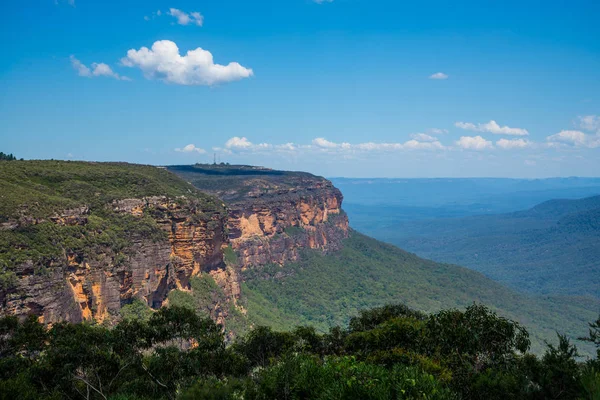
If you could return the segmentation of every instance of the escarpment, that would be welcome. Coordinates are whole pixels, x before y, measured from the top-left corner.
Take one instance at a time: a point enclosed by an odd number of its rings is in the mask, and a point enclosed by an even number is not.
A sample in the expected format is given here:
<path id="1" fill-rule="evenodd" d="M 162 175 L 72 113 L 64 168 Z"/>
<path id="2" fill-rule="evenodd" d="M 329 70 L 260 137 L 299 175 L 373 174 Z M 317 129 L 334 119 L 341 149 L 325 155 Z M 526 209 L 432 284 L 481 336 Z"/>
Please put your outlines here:
<path id="1" fill-rule="evenodd" d="M 245 324 L 244 298 L 241 289 L 241 270 L 269 264 L 281 265 L 298 260 L 305 248 L 326 252 L 339 250 L 348 234 L 348 220 L 341 208 L 342 194 L 326 179 L 303 173 L 275 171 L 252 167 L 193 166 L 169 168 L 172 172 L 156 167 L 125 164 L 42 161 L 0 163 L 0 315 L 34 316 L 48 324 L 64 321 L 78 322 L 87 321 L 111 325 L 123 317 L 125 308 L 134 301 L 140 302 L 148 309 L 157 309 L 167 304 L 182 304 L 206 313 L 227 328 L 230 321 L 236 325 Z"/>
<path id="2" fill-rule="evenodd" d="M 302 249 L 317 249 L 326 252 L 339 250 L 342 245 L 342 240 L 348 237 L 348 219 L 341 207 L 343 195 L 329 180 L 306 173 L 277 171 L 258 167 L 217 165 L 196 165 L 194 166 L 175 166 L 170 169 L 203 191 L 214 195 L 224 200 L 229 210 L 229 216 L 227 224 L 231 246 L 238 256 L 238 265 L 243 269 L 266 264 L 283 264 L 299 259 Z"/>
<path id="3" fill-rule="evenodd" d="M 57 255 L 37 259 L 33 256 L 14 267 L 14 287 L 4 292 L 0 312 L 15 315 L 37 314 L 44 321 L 50 323 L 65 320 L 76 322 L 86 321 L 109 322 L 119 315 L 120 308 L 136 297 L 155 309 L 160 307 L 172 289 L 188 290 L 190 278 L 205 273 L 217 276 L 222 288 L 232 296 L 240 293 L 234 273 L 229 272 L 223 261 L 222 248 L 227 242 L 225 231 L 225 213 L 221 211 L 204 211 L 196 201 L 184 197 L 172 199 L 162 196 L 116 200 L 102 210 L 114 219 L 125 218 L 133 227 L 114 242 L 103 236 L 104 231 L 89 220 L 95 218 L 87 208 L 82 208 L 82 213 L 75 216 L 70 210 L 46 221 L 39 221 L 34 225 L 18 225 L 12 229 L 15 235 L 33 228 L 54 231 L 74 226 L 64 222 L 75 221 L 78 228 L 75 238 L 81 234 L 88 247 L 67 248 L 70 235 L 55 244 L 61 248 Z"/>

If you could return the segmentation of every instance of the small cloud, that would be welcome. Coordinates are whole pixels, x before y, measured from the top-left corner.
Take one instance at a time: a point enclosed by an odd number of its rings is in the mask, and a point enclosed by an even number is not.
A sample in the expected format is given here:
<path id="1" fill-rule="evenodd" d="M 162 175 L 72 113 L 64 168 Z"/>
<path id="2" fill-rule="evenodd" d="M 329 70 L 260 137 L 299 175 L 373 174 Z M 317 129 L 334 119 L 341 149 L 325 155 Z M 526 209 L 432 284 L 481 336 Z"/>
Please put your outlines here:
<path id="1" fill-rule="evenodd" d="M 252 147 L 254 145 L 245 137 L 232 137 L 232 138 L 228 140 L 225 144 L 225 148 L 228 149 L 248 149 Z"/>
<path id="2" fill-rule="evenodd" d="M 480 136 L 471 137 L 467 136 L 462 136 L 456 143 L 457 146 L 463 149 L 474 150 L 484 150 L 493 148 L 493 142 L 486 140 Z"/>
<path id="3" fill-rule="evenodd" d="M 187 25 L 191 24 L 202 27 L 203 26 L 204 18 L 199 12 L 195 12 L 187 13 L 178 9 L 174 8 L 170 8 L 167 14 L 177 19 L 177 24 L 182 25 Z"/>
<path id="4" fill-rule="evenodd" d="M 204 149 L 197 147 L 193 144 L 189 144 L 182 148 L 176 148 L 175 151 L 185 153 L 191 153 L 195 152 L 201 154 L 205 154 L 206 152 Z"/>
<path id="5" fill-rule="evenodd" d="M 340 144 L 335 143 L 327 140 L 324 138 L 315 138 L 312 142 L 312 144 L 320 148 L 330 149 L 340 147 L 344 145 L 344 143 Z"/>
<path id="6" fill-rule="evenodd" d="M 578 124 L 580 128 L 589 131 L 599 131 L 600 133 L 600 116 L 593 115 L 590 115 L 586 116 L 579 116 L 578 119 Z"/>
<path id="7" fill-rule="evenodd" d="M 424 133 L 417 133 L 415 134 L 411 134 L 411 138 L 420 142 L 433 142 L 437 141 L 437 138 L 434 137 Z"/>
<path id="8" fill-rule="evenodd" d="M 331 3 L 335 0 L 313 0 L 314 3 L 321 4 L 327 3 Z"/>
<path id="9" fill-rule="evenodd" d="M 524 165 L 529 166 L 534 166 L 538 163 L 534 160 L 525 160 L 524 163 Z"/>
<path id="10" fill-rule="evenodd" d="M 595 135 L 585 134 L 584 132 L 573 130 L 564 130 L 556 134 L 547 137 L 548 147 L 564 147 L 564 145 L 570 145 L 576 147 L 596 148 L 600 146 L 600 133 Z"/>
<path id="11" fill-rule="evenodd" d="M 253 76 L 253 70 L 242 66 L 236 62 L 232 62 L 227 65 L 215 64 L 211 53 L 201 48 L 190 50 L 184 55 L 180 55 L 178 46 L 174 42 L 167 40 L 161 40 L 154 43 L 151 49 L 143 47 L 138 50 L 132 49 L 127 52 L 127 56 L 121 59 L 122 65 L 129 67 L 137 67 L 141 69 L 147 79 L 159 79 L 165 82 L 182 85 L 199 85 L 210 86 L 235 81 Z"/>
<path id="12" fill-rule="evenodd" d="M 144 16 L 144 20 L 149 21 L 158 17 L 162 15 L 162 12 L 160 10 L 156 10 L 158 11 L 154 12 L 149 16 Z"/>
<path id="13" fill-rule="evenodd" d="M 72 67 L 77 71 L 79 76 L 86 77 L 98 77 L 102 76 L 109 77 L 119 80 L 129 81 L 130 78 L 120 75 L 112 70 L 110 66 L 104 63 L 92 63 L 90 68 L 83 64 L 82 62 L 72 55 L 71 54 L 70 59 Z"/>
<path id="14" fill-rule="evenodd" d="M 504 139 L 501 139 L 496 142 L 496 146 L 500 147 L 500 148 L 508 150 L 509 149 L 521 149 L 529 147 L 531 144 L 530 142 L 523 139 L 511 139 L 513 140 L 506 139 L 502 138 Z"/>
<path id="15" fill-rule="evenodd" d="M 506 126 L 500 126 L 496 121 L 492 120 L 490 122 L 481 124 L 475 124 L 468 122 L 456 122 L 455 126 L 462 129 L 474 131 L 479 132 L 483 132 L 487 133 L 508 135 L 525 136 L 530 133 L 525 129 L 519 128 L 513 128 Z"/>
<path id="16" fill-rule="evenodd" d="M 446 129 L 431 128 L 430 130 L 429 128 L 429 132 L 436 135 L 443 134 L 449 133 L 448 132 L 448 130 Z"/>
<path id="17" fill-rule="evenodd" d="M 429 76 L 429 79 L 440 80 L 444 80 L 449 78 L 450 77 L 446 74 L 441 72 L 437 72 Z"/>

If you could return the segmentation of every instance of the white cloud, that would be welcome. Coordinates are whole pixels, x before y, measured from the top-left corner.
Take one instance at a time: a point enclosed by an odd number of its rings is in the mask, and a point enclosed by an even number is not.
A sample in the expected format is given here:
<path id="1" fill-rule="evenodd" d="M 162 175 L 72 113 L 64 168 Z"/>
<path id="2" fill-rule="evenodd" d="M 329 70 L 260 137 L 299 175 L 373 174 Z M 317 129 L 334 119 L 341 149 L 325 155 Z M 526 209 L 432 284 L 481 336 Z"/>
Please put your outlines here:
<path id="1" fill-rule="evenodd" d="M 438 139 L 430 135 L 423 133 L 418 133 L 414 134 L 411 134 L 411 138 L 421 142 L 434 142 Z"/>
<path id="2" fill-rule="evenodd" d="M 230 149 L 248 149 L 252 147 L 254 145 L 245 137 L 232 137 L 232 138 L 228 140 L 225 144 L 225 148 Z"/>
<path id="3" fill-rule="evenodd" d="M 190 153 L 195 152 L 201 154 L 205 154 L 206 152 L 204 149 L 197 147 L 193 144 L 189 144 L 182 148 L 176 148 L 175 151 L 180 152 L 186 153 Z"/>
<path id="4" fill-rule="evenodd" d="M 429 128 L 429 132 L 436 135 L 448 133 L 448 130 L 446 129 L 431 128 L 430 130 Z"/>
<path id="5" fill-rule="evenodd" d="M 91 70 L 86 66 L 79 60 L 72 55 L 70 57 L 71 64 L 76 71 L 78 72 L 79 76 L 90 77 L 92 76 Z"/>
<path id="6" fill-rule="evenodd" d="M 580 116 L 578 117 L 579 123 L 579 127 L 582 129 L 590 131 L 599 131 L 600 133 L 600 116 L 593 115 L 589 115 L 587 116 Z"/>
<path id="7" fill-rule="evenodd" d="M 120 75 L 112 70 L 110 66 L 104 63 L 92 63 L 90 68 L 83 64 L 82 62 L 72 55 L 70 57 L 71 64 L 76 71 L 78 72 L 79 76 L 88 77 L 98 77 L 102 76 L 109 77 L 119 80 L 130 80 L 130 78 Z"/>
<path id="8" fill-rule="evenodd" d="M 147 79 L 159 79 L 169 83 L 184 85 L 201 85 L 210 86 L 234 81 L 253 76 L 253 71 L 240 65 L 236 62 L 232 62 L 227 65 L 214 64 L 212 53 L 201 48 L 188 51 L 183 57 L 179 53 L 179 49 L 174 41 L 162 40 L 154 43 L 151 49 L 143 47 L 138 50 L 132 49 L 127 52 L 127 56 L 121 60 L 122 64 L 129 67 L 137 67 L 141 69 Z"/>
<path id="9" fill-rule="evenodd" d="M 335 0 L 313 0 L 314 3 L 321 4 L 327 3 L 331 3 Z"/>
<path id="10" fill-rule="evenodd" d="M 558 133 L 547 137 L 548 145 L 550 147 L 561 147 L 560 144 L 566 144 L 571 145 L 576 147 L 580 147 L 595 148 L 600 147 L 600 134 L 593 135 L 587 134 L 583 132 L 574 130 L 564 130 Z"/>
<path id="11" fill-rule="evenodd" d="M 456 122 L 455 126 L 462 129 L 474 131 L 487 133 L 507 135 L 524 136 L 528 135 L 529 133 L 526 129 L 518 128 L 511 128 L 507 126 L 500 126 L 496 121 L 492 120 L 490 122 L 482 124 L 481 123 L 476 125 L 472 123 L 468 122 Z"/>
<path id="12" fill-rule="evenodd" d="M 195 12 L 187 13 L 178 9 L 174 8 L 170 8 L 167 14 L 176 18 L 179 25 L 187 25 L 192 24 L 198 26 L 203 26 L 204 18 L 199 12 Z M 160 16 L 160 12 L 156 14 Z"/>
<path id="13" fill-rule="evenodd" d="M 462 136 L 456 143 L 457 146 L 463 149 L 474 150 L 484 150 L 493 148 L 493 142 L 486 140 L 480 136 L 471 137 L 467 136 Z"/>
<path id="14" fill-rule="evenodd" d="M 441 72 L 437 72 L 429 76 L 429 79 L 439 80 L 443 80 L 448 79 L 449 76 L 446 74 Z"/>
<path id="15" fill-rule="evenodd" d="M 538 163 L 534 160 L 530 160 L 528 159 L 524 161 L 524 164 L 527 166 L 534 166 Z"/>
<path id="16" fill-rule="evenodd" d="M 162 15 L 162 12 L 160 10 L 156 10 L 158 11 L 152 13 L 151 16 L 144 16 L 144 19 L 147 21 L 149 21 L 153 19 Z"/>
<path id="17" fill-rule="evenodd" d="M 439 141 L 435 140 L 436 141 L 422 142 L 413 139 L 408 141 L 403 144 L 404 149 L 427 150 L 443 149 L 444 147 Z"/>
<path id="18" fill-rule="evenodd" d="M 505 139 L 503 138 L 497 141 L 496 142 L 496 146 L 500 147 L 500 148 L 508 150 L 509 149 L 521 149 L 529 147 L 531 144 L 530 142 L 523 139 Z"/>
<path id="19" fill-rule="evenodd" d="M 240 152 L 238 153 L 257 152 L 262 152 L 266 151 L 284 153 L 288 154 L 292 152 L 308 152 L 332 154 L 350 154 L 364 152 L 385 152 L 403 150 L 442 150 L 446 147 L 434 138 L 434 141 L 421 141 L 413 139 L 403 143 L 382 143 L 368 142 L 353 144 L 346 142 L 333 142 L 321 137 L 313 139 L 310 144 L 300 145 L 292 143 L 278 144 L 260 143 L 262 144 L 254 144 L 244 137 L 233 137 L 225 143 L 223 148 L 215 148 L 215 151 L 223 151 L 229 153 Z"/>
<path id="20" fill-rule="evenodd" d="M 333 148 L 344 147 L 348 148 L 349 144 L 347 143 L 342 143 L 340 144 L 329 141 L 324 138 L 315 138 L 312 142 L 313 145 L 320 148 L 331 149 Z"/>

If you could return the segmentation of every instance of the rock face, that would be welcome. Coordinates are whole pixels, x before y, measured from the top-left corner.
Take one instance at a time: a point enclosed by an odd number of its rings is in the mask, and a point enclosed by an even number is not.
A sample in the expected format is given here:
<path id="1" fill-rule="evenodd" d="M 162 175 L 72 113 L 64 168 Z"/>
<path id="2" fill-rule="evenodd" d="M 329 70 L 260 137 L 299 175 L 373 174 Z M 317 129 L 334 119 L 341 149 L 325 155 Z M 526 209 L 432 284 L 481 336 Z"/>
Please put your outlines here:
<path id="1" fill-rule="evenodd" d="M 64 256 L 48 263 L 27 261 L 16 268 L 17 286 L 1 296 L 0 314 L 23 315 L 34 314 L 47 324 L 65 320 L 76 322 L 94 320 L 100 323 L 110 320 L 117 316 L 122 306 L 129 303 L 135 296 L 154 308 L 160 307 L 171 289 L 188 289 L 190 278 L 202 272 L 217 276 L 223 288 L 232 294 L 239 292 L 235 275 L 228 273 L 223 261 L 222 248 L 227 242 L 224 213 L 206 213 L 191 200 L 181 198 L 173 202 L 164 197 L 119 200 L 112 203 L 109 211 L 117 214 L 129 214 L 138 219 L 149 214 L 164 233 L 161 237 L 145 238 L 140 233 L 132 232 L 131 245 L 123 252 L 116 252 L 108 246 L 101 252 L 91 255 L 81 252 L 65 251 Z M 61 226 L 72 221 L 85 226 L 87 208 L 82 208 L 78 216 L 71 210 L 49 220 Z"/>
<path id="2" fill-rule="evenodd" d="M 325 179 L 304 173 L 275 171 L 253 167 L 190 166 L 169 168 L 201 190 L 221 200 L 185 189 L 191 195 L 127 198 L 85 205 L 33 217 L 28 212 L 26 207 L 15 213 L 16 217 L 0 215 L 0 233 L 13 244 L 11 249 L 0 249 L 0 256 L 10 254 L 13 265 L 8 265 L 12 284 L 6 284 L 6 267 L 0 263 L 0 315 L 36 315 L 44 323 L 94 321 L 111 325 L 119 319 L 121 308 L 136 298 L 155 309 L 163 306 L 171 290 L 191 291 L 190 278 L 208 273 L 217 285 L 221 295 L 208 312 L 217 322 L 227 324 L 228 313 L 237 308 L 236 315 L 244 315 L 244 310 L 238 301 L 242 297 L 240 277 L 242 270 L 268 264 L 284 265 L 299 258 L 303 249 L 316 249 L 326 252 L 339 250 L 348 234 L 348 220 L 341 208 L 343 198 L 341 192 Z M 35 246 L 40 241 L 53 244 L 41 252 L 35 252 Z M 19 235 L 33 235 L 29 242 L 20 242 Z M 173 176 L 181 187 L 189 185 Z M 123 166 L 125 173 L 131 167 Z M 101 171 L 103 166 L 93 166 Z"/>
<path id="3" fill-rule="evenodd" d="M 342 240 L 348 236 L 348 220 L 341 208 L 343 198 L 342 194 L 329 180 L 306 173 L 275 171 L 263 168 L 243 166 L 217 166 L 198 165 L 191 167 L 171 167 L 171 170 L 190 182 L 199 189 L 219 197 L 225 201 L 229 210 L 229 218 L 227 224 L 231 246 L 238 255 L 238 265 L 243 269 L 257 265 L 274 264 L 283 265 L 288 262 L 297 260 L 302 249 L 319 249 L 326 252 L 339 250 L 342 245 Z"/>

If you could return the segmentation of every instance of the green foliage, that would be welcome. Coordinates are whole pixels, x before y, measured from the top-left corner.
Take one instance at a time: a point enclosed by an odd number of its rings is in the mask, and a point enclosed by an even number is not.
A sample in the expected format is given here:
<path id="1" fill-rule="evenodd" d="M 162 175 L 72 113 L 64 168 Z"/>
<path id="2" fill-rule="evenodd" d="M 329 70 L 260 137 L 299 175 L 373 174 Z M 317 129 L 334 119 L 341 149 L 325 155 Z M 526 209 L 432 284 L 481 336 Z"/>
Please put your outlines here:
<path id="1" fill-rule="evenodd" d="M 0 292 L 7 291 L 16 287 L 16 286 L 18 279 L 15 273 L 11 271 L 0 271 Z"/>
<path id="2" fill-rule="evenodd" d="M 423 372 L 417 368 L 397 366 L 390 369 L 357 361 L 352 357 L 328 357 L 323 360 L 317 357 L 308 355 L 288 355 L 268 368 L 261 370 L 255 379 L 254 384 L 246 393 L 247 399 L 319 399 L 323 400 L 346 399 L 452 399 L 458 397 L 437 381 L 433 376 Z"/>
<path id="3" fill-rule="evenodd" d="M 143 318 L 127 318 L 111 329 L 96 325 L 60 323 L 47 330 L 34 316 L 22 321 L 10 316 L 0 319 L 0 399 L 51 399 L 74 398 L 123 400 L 170 399 L 321 399 L 325 400 L 368 399 L 518 399 L 531 400 L 554 399 L 599 399 L 600 375 L 591 361 L 584 365 L 577 361 L 577 349 L 562 335 L 558 346 L 549 345 L 543 358 L 524 353 L 526 333 L 517 323 L 500 317 L 485 307 L 473 306 L 465 311 L 452 310 L 426 315 L 400 305 L 393 305 L 363 312 L 346 328 L 336 327 L 327 334 L 320 334 L 312 327 L 298 327 L 289 332 L 277 332 L 267 327 L 256 327 L 227 348 L 222 329 L 210 319 L 198 316 L 193 310 L 171 305 Z"/>
<path id="4" fill-rule="evenodd" d="M 224 260 L 227 266 L 237 266 L 238 260 L 237 254 L 235 252 L 230 245 L 225 248 L 223 252 L 224 254 Z"/>
<path id="5" fill-rule="evenodd" d="M 363 310 L 391 303 L 402 303 L 415 310 L 429 313 L 451 308 L 464 309 L 475 302 L 489 305 L 503 316 L 517 321 L 530 328 L 533 350 L 540 355 L 544 350 L 546 341 L 554 342 L 556 329 L 574 338 L 585 335 L 585 325 L 596 316 L 599 304 L 588 300 L 575 302 L 565 299 L 534 298 L 514 292 L 476 272 L 456 266 L 430 261 L 352 231 L 341 251 L 324 255 L 321 251 L 305 251 L 298 263 L 247 269 L 243 274 L 242 293 L 247 300 L 248 318 L 257 325 L 267 325 L 279 330 L 289 330 L 298 325 L 312 325 L 321 333 L 336 325 L 357 324 L 348 319 Z M 386 312 L 400 312 L 403 310 L 388 310 Z"/>
<path id="6" fill-rule="evenodd" d="M 227 332 L 234 332 L 237 334 L 242 334 L 246 332 L 248 324 L 247 318 L 233 305 L 220 287 L 209 274 L 201 274 L 190 279 L 190 291 L 175 290 L 171 290 L 168 295 L 168 302 L 170 306 L 182 307 L 193 311 L 200 315 L 210 317 L 216 304 L 220 304 L 221 308 L 228 312 L 228 317 L 226 323 L 226 328 Z"/>
<path id="7" fill-rule="evenodd" d="M 124 320 L 138 321 L 147 322 L 153 314 L 153 310 L 143 301 L 139 299 L 134 298 L 132 302 L 123 306 L 120 311 L 121 315 Z"/>
<path id="8" fill-rule="evenodd" d="M 304 228 L 303 228 L 299 226 L 289 226 L 285 228 L 284 231 L 288 236 L 293 237 L 301 235 L 305 232 Z"/>
<path id="9" fill-rule="evenodd" d="M 2 152 L 0 152 L 0 161 L 14 161 L 18 159 L 11 153 L 12 154 L 6 154 Z"/>

